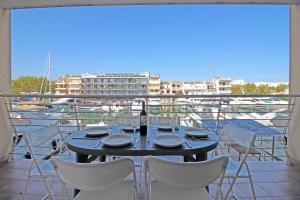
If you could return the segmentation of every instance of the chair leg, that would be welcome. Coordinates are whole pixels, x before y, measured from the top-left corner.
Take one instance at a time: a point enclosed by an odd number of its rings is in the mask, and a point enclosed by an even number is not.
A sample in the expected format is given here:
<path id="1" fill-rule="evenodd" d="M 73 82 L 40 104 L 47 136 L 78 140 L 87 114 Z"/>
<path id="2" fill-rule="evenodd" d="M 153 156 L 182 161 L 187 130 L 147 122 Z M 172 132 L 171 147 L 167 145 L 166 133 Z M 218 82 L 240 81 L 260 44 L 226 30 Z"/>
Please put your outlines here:
<path id="1" fill-rule="evenodd" d="M 63 184 L 61 184 L 61 187 L 59 196 L 59 200 L 63 200 L 62 199 L 64 188 Z"/>
<path id="2" fill-rule="evenodd" d="M 46 187 L 46 189 L 49 195 L 49 197 L 51 200 L 55 200 L 55 199 L 50 187 L 48 185 L 46 180 L 46 176 L 45 178 L 43 175 L 41 176 L 45 187 Z"/>
<path id="3" fill-rule="evenodd" d="M 22 199 L 23 200 L 25 199 L 25 194 L 26 194 L 29 183 L 31 171 L 32 171 L 32 168 L 34 164 L 34 162 L 32 162 L 29 169 L 26 180 L 25 185 L 23 192 Z"/>
<path id="4" fill-rule="evenodd" d="M 237 177 L 234 177 L 232 181 L 226 194 L 224 199 L 226 200 L 229 196 L 230 193 L 233 189 L 233 187 L 236 181 Z M 230 181 L 228 177 L 229 183 Z"/>
<path id="5" fill-rule="evenodd" d="M 249 178 L 249 180 L 252 192 L 253 198 L 256 199 L 256 196 L 254 187 L 251 174 L 250 171 L 250 170 L 247 164 L 245 164 Z"/>
<path id="6" fill-rule="evenodd" d="M 255 200 L 256 200 L 256 196 L 254 187 L 251 176 L 249 176 L 249 180 L 252 192 L 253 198 Z"/>

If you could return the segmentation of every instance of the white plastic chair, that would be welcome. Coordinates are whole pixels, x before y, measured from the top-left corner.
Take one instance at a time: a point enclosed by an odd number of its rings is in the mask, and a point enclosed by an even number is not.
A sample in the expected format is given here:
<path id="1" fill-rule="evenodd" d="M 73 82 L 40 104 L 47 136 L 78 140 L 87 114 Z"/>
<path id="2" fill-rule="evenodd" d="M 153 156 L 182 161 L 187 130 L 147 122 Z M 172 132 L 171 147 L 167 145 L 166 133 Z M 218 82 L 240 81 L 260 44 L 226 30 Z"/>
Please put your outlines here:
<path id="1" fill-rule="evenodd" d="M 220 178 L 218 185 L 217 191 L 216 198 L 218 198 L 220 192 L 222 196 L 221 186 L 223 181 L 223 176 L 228 162 L 228 158 L 224 156 L 215 159 L 201 162 L 176 162 L 164 160 L 160 158 L 156 157 L 146 157 L 144 162 L 145 172 L 145 182 L 146 200 L 182 200 L 186 199 L 191 200 L 208 199 L 208 193 L 205 187 L 219 178 Z"/>
<path id="2" fill-rule="evenodd" d="M 49 160 L 48 159 L 53 155 L 61 155 L 65 159 L 71 160 L 75 157 L 70 154 L 62 155 L 65 150 L 65 142 L 63 137 L 60 131 L 58 126 L 54 125 L 49 125 L 51 126 L 44 127 L 33 131 L 25 132 L 23 136 L 24 136 L 25 141 L 27 148 L 32 160 L 27 176 L 23 193 L 23 200 L 25 197 L 26 193 L 29 183 L 30 178 L 35 177 L 41 177 L 45 187 L 48 193 L 45 198 L 49 196 L 51 200 L 54 199 L 51 189 L 56 174 Z M 52 178 L 52 184 L 48 186 L 46 179 L 50 177 Z M 53 147 L 52 143 L 53 139 L 56 141 L 56 147 Z"/>
<path id="3" fill-rule="evenodd" d="M 228 178 L 230 185 L 228 190 L 225 196 L 225 199 L 229 197 L 229 195 L 232 190 L 235 183 L 238 178 L 248 178 L 249 180 L 252 192 L 253 198 L 256 199 L 255 191 L 249 167 L 247 163 L 247 158 L 249 154 L 250 154 L 254 147 L 254 143 L 256 138 L 256 134 L 252 133 L 233 131 L 232 130 L 229 125 L 225 125 L 224 128 L 224 133 L 229 135 L 231 140 L 232 145 L 233 144 L 238 144 L 243 147 L 247 149 L 245 153 L 243 158 L 239 161 L 231 159 L 229 159 L 228 167 L 227 167 L 224 178 Z"/>
<path id="4" fill-rule="evenodd" d="M 69 200 L 73 199 L 66 188 L 66 185 L 79 189 L 80 191 L 74 200 L 137 200 L 137 188 L 136 175 L 134 169 L 134 164 L 132 159 L 125 157 L 116 160 L 100 163 L 72 163 L 63 161 L 52 156 L 51 160 L 54 167 L 56 171 L 67 194 Z M 124 179 L 133 173 L 133 180 L 128 179 Z"/>

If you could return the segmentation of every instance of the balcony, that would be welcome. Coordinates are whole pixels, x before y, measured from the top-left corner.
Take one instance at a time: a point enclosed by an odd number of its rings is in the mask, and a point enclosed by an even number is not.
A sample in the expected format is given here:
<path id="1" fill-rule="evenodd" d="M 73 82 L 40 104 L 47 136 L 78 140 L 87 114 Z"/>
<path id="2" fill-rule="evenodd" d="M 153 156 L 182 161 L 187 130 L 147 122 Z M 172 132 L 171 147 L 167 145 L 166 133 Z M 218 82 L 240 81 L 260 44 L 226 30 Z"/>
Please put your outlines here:
<path id="1" fill-rule="evenodd" d="M 139 115 L 139 110 L 133 109 L 134 99 L 144 98 L 147 102 L 147 112 L 149 116 L 177 116 L 179 120 L 177 125 L 198 127 L 205 126 L 217 134 L 224 132 L 224 123 L 240 123 L 242 129 L 247 129 L 246 125 L 249 121 L 259 123 L 261 127 L 278 131 L 281 134 L 271 137 L 262 135 L 256 138 L 255 147 L 260 153 L 260 159 L 255 155 L 250 156 L 248 161 L 253 178 L 257 199 L 300 199 L 300 167 L 289 165 L 286 141 L 288 124 L 291 119 L 291 113 L 297 97 L 280 95 L 264 96 L 251 95 L 246 97 L 230 95 L 212 95 L 208 96 L 202 95 L 153 96 L 141 95 L 137 96 L 129 95 L 105 95 L 99 96 L 95 95 L 61 96 L 34 96 L 36 100 L 42 97 L 43 101 L 32 101 L 30 105 L 35 107 L 28 107 L 19 111 L 20 105 L 28 103 L 22 102 L 9 101 L 9 98 L 20 99 L 24 96 L 14 95 L 2 96 L 2 102 L 13 109 L 8 110 L 12 128 L 14 132 L 14 150 L 11 155 L 13 160 L 8 163 L 1 164 L 0 181 L 7 184 L 0 187 L 0 197 L 7 199 L 19 199 L 25 182 L 24 178 L 29 166 L 30 160 L 24 158 L 26 147 L 22 138 L 22 133 L 27 130 L 31 130 L 51 124 L 57 124 L 64 135 L 76 130 L 80 130 L 87 126 L 94 126 L 113 125 L 116 118 L 123 118 Z M 240 199 L 251 199 L 251 191 L 248 183 L 241 179 L 234 188 L 234 193 Z M 34 198 L 41 199 L 45 192 L 39 179 L 31 181 L 40 187 L 29 187 L 27 198 L 30 199 Z M 225 133 L 220 142 L 220 148 L 227 149 L 226 144 L 228 140 Z M 60 183 L 56 181 L 53 186 L 55 195 L 59 194 Z M 154 106 L 150 104 L 152 98 L 160 101 L 160 106 Z M 233 159 L 238 159 L 238 152 L 234 150 L 229 154 Z M 137 178 L 142 189 L 143 183 L 142 173 L 137 173 L 141 176 Z M 74 100 L 57 103 L 62 97 Z M 136 168 L 138 172 L 142 170 L 138 161 Z M 169 159 L 181 160 L 179 156 L 174 156 Z M 212 184 L 210 192 L 215 190 L 216 185 Z M 261 128 L 251 130 L 259 134 Z M 139 196 L 142 200 L 145 194 L 141 192 Z M 224 182 L 223 188 L 228 187 L 228 183 Z"/>

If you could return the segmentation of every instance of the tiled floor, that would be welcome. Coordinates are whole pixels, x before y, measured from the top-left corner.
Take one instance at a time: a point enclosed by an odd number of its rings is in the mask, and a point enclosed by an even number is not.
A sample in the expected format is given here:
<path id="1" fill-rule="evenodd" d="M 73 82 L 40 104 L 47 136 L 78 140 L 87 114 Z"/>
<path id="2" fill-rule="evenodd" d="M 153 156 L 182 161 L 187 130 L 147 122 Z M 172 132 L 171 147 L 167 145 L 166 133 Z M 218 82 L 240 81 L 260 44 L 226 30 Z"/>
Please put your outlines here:
<path id="1" fill-rule="evenodd" d="M 300 200 L 300 166 L 289 166 L 283 162 L 249 162 L 253 176 L 256 191 L 257 199 L 274 200 Z M 8 163 L 0 163 L 0 200 L 13 200 L 22 199 L 22 193 L 28 168 L 30 164 L 30 160 L 16 160 Z M 34 200 L 41 199 L 46 192 L 40 179 L 33 179 L 31 182 L 25 199 L 30 200 Z M 247 180 L 239 180 L 238 183 L 234 189 L 235 194 L 241 199 L 251 199 L 251 194 L 249 185 Z M 60 190 L 60 185 L 58 181 L 55 181 L 53 188 L 55 195 L 58 195 Z M 142 190 L 143 188 L 142 177 L 138 177 L 140 182 L 140 199 L 143 199 L 143 194 Z M 210 188 L 210 193 L 213 197 L 214 192 L 214 188 L 213 184 Z M 139 175 L 140 168 L 137 166 L 137 174 Z M 224 189 L 229 185 L 225 183 L 223 187 Z"/>

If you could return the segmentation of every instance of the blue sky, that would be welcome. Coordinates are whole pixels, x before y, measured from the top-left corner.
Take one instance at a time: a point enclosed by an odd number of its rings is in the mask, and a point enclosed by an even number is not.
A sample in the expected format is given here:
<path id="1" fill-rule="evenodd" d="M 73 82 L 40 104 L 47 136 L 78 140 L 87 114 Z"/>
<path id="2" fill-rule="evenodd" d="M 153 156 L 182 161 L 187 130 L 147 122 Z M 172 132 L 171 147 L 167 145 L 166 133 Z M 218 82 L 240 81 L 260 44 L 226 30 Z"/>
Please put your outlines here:
<path id="1" fill-rule="evenodd" d="M 287 6 L 213 5 L 177 5 L 175 6 L 126 6 L 82 7 L 16 10 L 12 14 L 12 73 L 14 78 L 24 75 L 42 76 L 47 63 L 47 55 L 50 50 L 52 54 L 52 75 L 54 79 L 65 73 L 72 74 L 106 72 L 140 72 L 147 71 L 161 74 L 161 79 L 166 80 L 198 81 L 209 80 L 212 74 L 250 81 L 283 81 L 288 80 L 289 50 L 289 14 Z"/>

